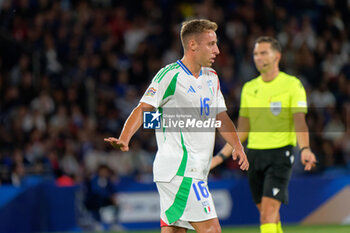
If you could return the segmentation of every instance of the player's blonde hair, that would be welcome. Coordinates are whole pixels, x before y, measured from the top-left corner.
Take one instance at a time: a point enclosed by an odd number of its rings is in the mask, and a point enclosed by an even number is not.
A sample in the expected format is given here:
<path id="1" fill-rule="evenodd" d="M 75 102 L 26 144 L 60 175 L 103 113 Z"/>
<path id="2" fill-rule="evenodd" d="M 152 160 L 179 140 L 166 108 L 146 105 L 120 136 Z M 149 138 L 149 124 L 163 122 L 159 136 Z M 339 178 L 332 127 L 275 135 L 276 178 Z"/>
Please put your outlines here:
<path id="1" fill-rule="evenodd" d="M 207 31 L 210 30 L 216 31 L 218 27 L 218 26 L 216 23 L 206 19 L 195 19 L 191 20 L 185 21 L 182 23 L 181 31 L 180 35 L 182 44 L 185 49 L 186 49 L 185 44 L 186 46 L 187 39 L 190 35 L 199 34 Z"/>

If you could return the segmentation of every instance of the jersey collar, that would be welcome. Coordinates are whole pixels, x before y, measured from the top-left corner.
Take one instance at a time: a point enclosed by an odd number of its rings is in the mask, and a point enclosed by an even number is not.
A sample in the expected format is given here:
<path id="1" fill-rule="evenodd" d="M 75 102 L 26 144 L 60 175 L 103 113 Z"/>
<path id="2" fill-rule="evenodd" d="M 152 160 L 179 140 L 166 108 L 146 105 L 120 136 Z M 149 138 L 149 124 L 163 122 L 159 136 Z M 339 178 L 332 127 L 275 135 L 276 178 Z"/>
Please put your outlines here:
<path id="1" fill-rule="evenodd" d="M 194 76 L 193 75 L 189 69 L 183 64 L 181 60 L 177 60 L 177 62 L 180 66 L 185 72 L 186 74 L 190 75 Z M 203 75 L 202 74 L 202 70 L 201 68 L 199 76 Z"/>

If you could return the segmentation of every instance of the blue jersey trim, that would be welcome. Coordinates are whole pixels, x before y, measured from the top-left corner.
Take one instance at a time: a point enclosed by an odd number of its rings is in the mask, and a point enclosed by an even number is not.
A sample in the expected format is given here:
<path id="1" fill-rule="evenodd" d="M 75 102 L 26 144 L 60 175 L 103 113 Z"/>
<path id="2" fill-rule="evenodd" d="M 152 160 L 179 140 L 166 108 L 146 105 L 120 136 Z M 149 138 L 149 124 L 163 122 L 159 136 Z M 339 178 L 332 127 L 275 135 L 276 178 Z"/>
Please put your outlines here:
<path id="1" fill-rule="evenodd" d="M 189 69 L 183 64 L 181 60 L 177 60 L 177 62 L 180 66 L 185 72 L 186 74 L 190 75 L 194 76 L 193 75 Z M 202 70 L 201 68 L 199 76 L 203 75 L 202 74 Z"/>

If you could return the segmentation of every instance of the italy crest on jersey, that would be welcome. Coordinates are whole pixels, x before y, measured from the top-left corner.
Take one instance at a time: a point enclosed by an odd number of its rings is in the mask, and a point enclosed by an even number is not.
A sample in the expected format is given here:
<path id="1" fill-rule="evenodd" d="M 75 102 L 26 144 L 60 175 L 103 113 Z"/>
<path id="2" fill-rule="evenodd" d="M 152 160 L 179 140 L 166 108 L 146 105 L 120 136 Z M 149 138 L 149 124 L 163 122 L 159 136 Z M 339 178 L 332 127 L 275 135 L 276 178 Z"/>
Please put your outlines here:
<path id="1" fill-rule="evenodd" d="M 270 109 L 272 114 L 276 116 L 279 115 L 282 109 L 282 104 L 279 100 L 279 102 L 271 102 L 270 105 Z"/>
<path id="2" fill-rule="evenodd" d="M 208 80 L 207 83 L 209 89 L 213 97 L 214 93 L 214 89 L 215 91 L 212 80 Z"/>

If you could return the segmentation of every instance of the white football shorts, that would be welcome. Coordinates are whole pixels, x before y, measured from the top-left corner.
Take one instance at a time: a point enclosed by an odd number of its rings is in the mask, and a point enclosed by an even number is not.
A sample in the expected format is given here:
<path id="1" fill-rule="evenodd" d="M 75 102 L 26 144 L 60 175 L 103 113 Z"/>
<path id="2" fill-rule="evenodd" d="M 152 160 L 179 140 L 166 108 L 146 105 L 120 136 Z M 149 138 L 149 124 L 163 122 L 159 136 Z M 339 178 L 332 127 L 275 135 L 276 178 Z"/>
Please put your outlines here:
<path id="1" fill-rule="evenodd" d="M 194 229 L 189 222 L 198 222 L 216 218 L 217 216 L 211 194 L 208 188 L 207 182 L 202 180 L 186 177 L 176 176 L 169 182 L 156 182 L 157 187 L 160 197 L 160 203 L 161 211 L 160 215 L 161 226 L 176 226 L 190 229 Z"/>

